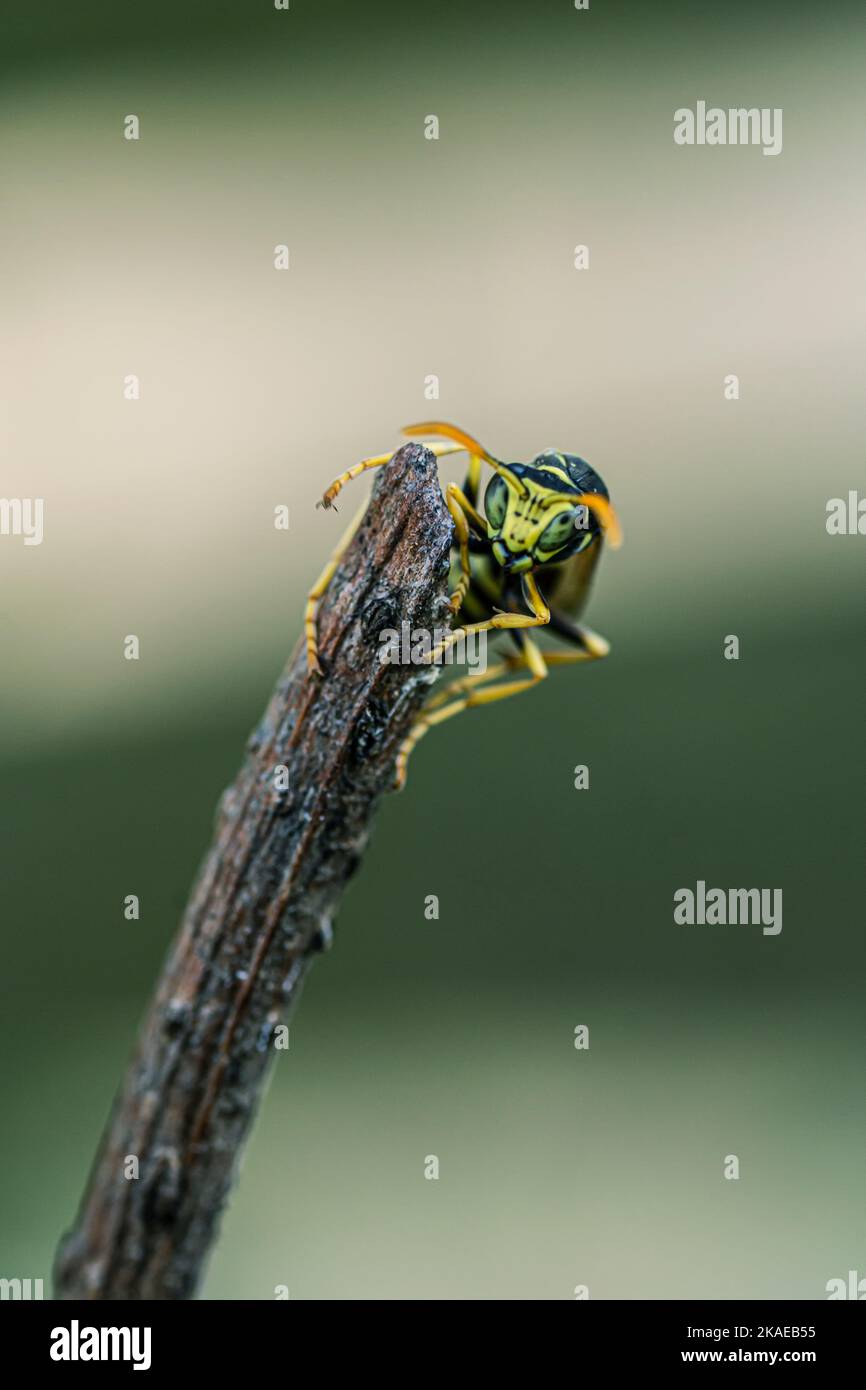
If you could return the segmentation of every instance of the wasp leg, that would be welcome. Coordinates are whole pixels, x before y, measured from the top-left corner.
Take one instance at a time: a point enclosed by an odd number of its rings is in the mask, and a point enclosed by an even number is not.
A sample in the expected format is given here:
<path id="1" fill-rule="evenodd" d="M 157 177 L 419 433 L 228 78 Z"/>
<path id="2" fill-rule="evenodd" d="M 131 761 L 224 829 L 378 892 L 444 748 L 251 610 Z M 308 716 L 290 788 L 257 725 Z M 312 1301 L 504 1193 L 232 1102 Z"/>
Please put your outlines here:
<path id="1" fill-rule="evenodd" d="M 423 707 L 418 719 L 398 750 L 395 771 L 395 790 L 401 790 L 405 784 L 409 756 L 420 739 L 432 728 L 466 709 L 496 701 L 532 688 L 546 677 L 548 664 L 546 658 L 531 638 L 525 637 L 521 656 L 507 658 L 501 663 L 485 672 L 465 677 L 449 686 L 447 690 L 434 697 Z M 527 666 L 531 674 L 527 678 L 498 684 L 475 685 L 482 681 L 491 682 L 507 671 L 515 670 Z M 458 692 L 462 692 L 460 697 L 449 703 L 441 703 Z"/>
<path id="2" fill-rule="evenodd" d="M 445 493 L 446 504 L 454 524 L 459 553 L 461 575 L 456 588 L 450 598 L 451 611 L 456 614 L 462 605 L 471 581 L 471 572 L 469 558 L 469 527 L 466 515 L 461 505 L 459 490 L 450 484 Z"/>
<path id="3" fill-rule="evenodd" d="M 611 650 L 606 639 L 586 627 L 574 623 L 554 611 L 551 615 L 551 626 L 558 634 L 575 643 L 579 649 L 572 652 L 541 652 L 531 638 L 523 632 L 512 630 L 511 635 L 520 645 L 519 654 L 506 656 L 501 662 L 482 673 L 477 673 L 461 678 L 433 696 L 425 703 L 418 720 L 401 746 L 397 756 L 395 789 L 400 790 L 405 785 L 408 759 L 419 740 L 435 725 L 468 708 L 493 702 L 531 688 L 543 679 L 550 667 L 601 659 Z M 528 678 L 497 685 L 480 685 L 481 681 L 490 683 L 507 672 L 513 672 L 527 666 L 532 674 Z"/>
<path id="4" fill-rule="evenodd" d="M 558 654 L 563 660 L 578 659 L 599 659 L 607 656 L 610 651 L 610 644 L 604 637 L 584 625 L 576 623 L 553 608 L 550 619 L 551 630 L 580 649 L 572 658 L 570 654 Z"/>
<path id="5" fill-rule="evenodd" d="M 521 629 L 545 626 L 550 622 L 550 611 L 537 586 L 535 579 L 531 573 L 524 575 L 524 590 L 527 601 L 531 609 L 531 614 L 523 614 L 508 612 L 497 612 L 492 619 L 455 629 L 426 656 L 425 663 L 433 664 L 458 641 L 482 632 L 498 630 Z"/>
<path id="6" fill-rule="evenodd" d="M 482 446 L 474 438 L 458 428 L 445 422 L 429 421 L 404 427 L 402 432 L 411 437 L 419 437 L 425 435 L 443 435 L 459 443 L 470 455 L 469 465 L 464 484 L 464 490 L 470 506 L 474 508 L 477 503 L 482 463 L 485 457 L 489 458 Z M 484 532 L 486 537 L 486 526 Z"/>
<path id="7" fill-rule="evenodd" d="M 450 490 L 465 514 L 471 528 L 477 536 L 486 541 L 488 537 L 488 526 L 483 516 L 479 513 L 466 493 L 454 484 L 450 484 Z"/>
<path id="8" fill-rule="evenodd" d="M 482 460 L 479 455 L 470 454 L 469 466 L 464 484 L 464 490 L 466 497 L 473 508 L 477 505 L 481 474 Z M 483 532 L 486 536 L 486 526 Z"/>
<path id="9" fill-rule="evenodd" d="M 305 608 L 304 621 L 308 671 L 321 675 L 316 634 L 316 617 L 319 603 L 332 579 L 341 558 L 357 529 L 367 504 L 363 504 L 354 520 L 342 538 L 309 594 Z M 367 458 L 335 479 L 327 489 L 318 505 L 329 508 L 344 485 L 367 470 L 380 466 L 390 461 L 393 456 L 393 452 Z M 455 442 L 450 443 L 432 442 L 424 445 L 438 458 L 444 455 L 464 451 L 465 445 Z M 462 579 L 458 589 L 461 604 L 465 590 Z M 452 508 L 452 516 L 457 524 L 456 514 Z M 468 572 L 468 554 L 465 567 Z"/>
<path id="10" fill-rule="evenodd" d="M 486 537 L 487 531 L 481 518 L 457 486 L 451 483 L 446 490 L 446 503 L 454 523 L 459 550 L 461 573 L 460 581 L 450 599 L 451 610 L 455 613 L 461 608 L 471 581 L 471 572 L 469 558 L 469 548 L 470 526 L 477 532 Z"/>
<path id="11" fill-rule="evenodd" d="M 367 505 L 365 501 L 345 532 L 308 595 L 304 613 L 304 626 L 308 672 L 323 675 L 318 658 L 318 649 L 316 625 L 318 606 L 332 579 L 342 557 L 358 529 Z"/>
<path id="12" fill-rule="evenodd" d="M 344 485 L 368 470 L 382 465 L 390 461 L 394 454 L 393 450 L 384 454 L 368 457 L 337 477 L 326 490 L 319 504 L 326 509 L 330 508 Z M 465 445 L 458 443 L 430 443 L 424 442 L 424 446 L 438 458 L 448 454 L 464 451 Z"/>
<path id="13" fill-rule="evenodd" d="M 531 647 L 534 653 L 538 651 L 535 645 L 523 632 L 514 631 L 510 634 L 519 645 L 517 653 L 504 656 L 502 660 L 485 671 L 468 675 L 452 682 L 429 698 L 421 709 L 424 716 L 444 705 L 455 696 L 472 691 L 482 682 L 493 682 L 503 675 L 522 669 L 528 664 L 525 653 L 527 647 Z M 543 664 L 547 668 L 603 658 L 609 653 L 610 646 L 606 639 L 586 627 L 569 624 L 571 630 L 569 635 L 581 649 L 573 652 L 547 651 L 543 653 Z M 560 616 L 551 613 L 551 628 L 555 616 Z M 519 688 L 528 688 L 528 683 L 522 683 Z M 506 687 L 496 687 L 497 692 L 503 691 Z M 495 692 L 492 698 L 499 698 Z"/>
<path id="14" fill-rule="evenodd" d="M 514 656 L 508 655 L 500 662 L 482 672 L 476 672 L 453 681 L 430 697 L 425 702 L 422 708 L 423 714 L 439 708 L 457 695 L 471 690 L 481 683 L 495 680 L 506 673 L 520 669 L 524 664 L 522 656 Z"/>

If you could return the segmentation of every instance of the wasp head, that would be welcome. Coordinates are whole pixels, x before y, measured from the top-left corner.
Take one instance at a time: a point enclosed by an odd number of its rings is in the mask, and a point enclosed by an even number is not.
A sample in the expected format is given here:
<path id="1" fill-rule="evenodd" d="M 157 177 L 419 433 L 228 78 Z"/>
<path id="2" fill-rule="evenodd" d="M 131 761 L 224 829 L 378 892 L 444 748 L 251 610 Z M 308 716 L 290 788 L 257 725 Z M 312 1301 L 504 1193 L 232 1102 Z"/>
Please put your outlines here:
<path id="1" fill-rule="evenodd" d="M 559 562 L 589 547 L 603 533 L 599 512 L 607 500 L 603 495 L 576 493 L 573 480 L 559 478 L 543 464 L 541 456 L 533 465 L 519 464 L 505 465 L 495 474 L 487 488 L 484 501 L 489 536 L 496 560 L 507 573 L 524 573 L 536 566 Z"/>

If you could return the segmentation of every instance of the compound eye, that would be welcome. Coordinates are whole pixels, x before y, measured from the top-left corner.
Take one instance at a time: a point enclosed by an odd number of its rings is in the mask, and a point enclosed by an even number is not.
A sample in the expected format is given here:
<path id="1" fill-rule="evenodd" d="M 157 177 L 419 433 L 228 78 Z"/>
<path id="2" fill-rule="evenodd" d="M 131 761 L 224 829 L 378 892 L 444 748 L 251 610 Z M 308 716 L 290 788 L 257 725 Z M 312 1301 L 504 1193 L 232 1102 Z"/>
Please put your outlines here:
<path id="1" fill-rule="evenodd" d="M 493 477 L 485 492 L 484 504 L 486 517 L 494 529 L 500 529 L 504 523 L 507 511 L 508 491 L 507 485 L 499 475 Z"/>
<path id="2" fill-rule="evenodd" d="M 572 536 L 576 520 L 579 514 L 576 509 L 570 509 L 561 513 L 550 522 L 542 533 L 537 545 L 537 549 L 548 554 L 555 552 L 568 543 Z"/>

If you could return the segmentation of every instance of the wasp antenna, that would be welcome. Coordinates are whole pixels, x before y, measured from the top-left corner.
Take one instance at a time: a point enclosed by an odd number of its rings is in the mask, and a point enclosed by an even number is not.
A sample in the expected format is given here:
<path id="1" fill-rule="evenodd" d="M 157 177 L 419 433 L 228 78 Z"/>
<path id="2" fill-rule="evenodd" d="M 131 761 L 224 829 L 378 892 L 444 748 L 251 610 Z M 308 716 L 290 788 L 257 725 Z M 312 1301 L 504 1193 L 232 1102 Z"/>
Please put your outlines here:
<path id="1" fill-rule="evenodd" d="M 496 472 L 502 477 L 511 490 L 522 496 L 528 495 L 528 487 L 503 463 L 494 457 L 474 438 L 458 427 L 445 422 L 432 421 L 415 424 L 403 428 L 401 432 L 410 437 L 418 437 L 430 435 L 440 435 L 453 440 L 470 453 L 482 459 Z"/>
<path id="2" fill-rule="evenodd" d="M 597 517 L 605 534 L 605 538 L 613 549 L 619 549 L 622 543 L 622 531 L 616 511 L 608 499 L 596 493 L 578 494 L 575 501 L 588 507 Z"/>
<path id="3" fill-rule="evenodd" d="M 410 437 L 419 437 L 429 435 L 438 435 L 452 439 L 468 451 L 492 462 L 491 457 L 480 443 L 458 427 L 444 422 L 433 421 L 409 425 L 403 428 L 401 432 Z"/>
<path id="4" fill-rule="evenodd" d="M 607 541 L 613 549 L 619 549 L 622 543 L 622 531 L 617 514 L 613 506 L 607 499 L 596 493 L 576 494 L 572 499 L 575 503 L 587 506 L 596 516 L 603 529 Z"/>

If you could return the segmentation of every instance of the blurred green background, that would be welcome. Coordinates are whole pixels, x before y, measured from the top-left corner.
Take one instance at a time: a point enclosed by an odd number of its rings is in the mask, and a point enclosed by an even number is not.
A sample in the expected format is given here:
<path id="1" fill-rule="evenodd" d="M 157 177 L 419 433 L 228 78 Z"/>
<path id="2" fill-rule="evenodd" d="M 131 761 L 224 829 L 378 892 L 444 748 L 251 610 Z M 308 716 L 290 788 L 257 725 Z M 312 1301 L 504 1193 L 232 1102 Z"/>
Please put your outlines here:
<path id="1" fill-rule="evenodd" d="M 396 442 L 400 424 L 434 414 L 458 422 L 510 459 L 552 444 L 586 456 L 606 478 L 626 529 L 624 550 L 604 558 L 587 619 L 614 644 L 609 661 L 557 673 L 531 696 L 464 716 L 428 737 L 413 758 L 407 792 L 384 803 L 370 850 L 342 908 L 334 950 L 313 969 L 256 1129 L 202 1296 L 269 1299 L 280 1283 L 296 1298 L 569 1298 L 584 1283 L 593 1298 L 823 1297 L 826 1280 L 863 1267 L 863 538 L 826 535 L 826 500 L 865 486 L 862 445 L 864 320 L 862 75 L 866 44 L 855 6 L 622 4 L 355 5 L 294 0 L 288 13 L 265 4 L 7 5 L 3 17 L 4 299 L 9 351 L 0 419 L 4 496 L 45 497 L 44 545 L 0 537 L 3 930 L 1 1275 L 48 1278 L 56 1238 L 71 1220 L 112 1094 L 210 832 L 213 810 L 299 628 L 302 597 L 341 528 L 312 504 L 335 472 Z M 672 111 L 696 103 L 784 108 L 784 152 L 675 147 Z M 783 887 L 785 928 L 675 926 L 672 893 L 702 877 L 711 885 Z M 121 659 L 125 634 L 141 637 L 141 662 Z M 141 922 L 123 920 L 125 894 L 141 895 Z M 125 114 L 140 115 L 140 142 L 121 138 Z M 141 375 L 141 400 L 123 400 L 123 377 Z M 590 765 L 590 791 L 573 790 L 574 764 Z M 289 533 L 272 529 L 276 504 L 291 506 Z M 273 270 L 275 244 L 289 244 L 291 271 Z M 741 637 L 740 661 L 722 659 L 727 633 Z M 574 271 L 575 244 L 590 245 L 590 270 Z M 740 375 L 741 400 L 724 400 L 723 378 Z M 440 141 L 423 139 L 425 115 L 439 115 Z M 590 1051 L 573 1049 L 576 1025 L 590 1026 Z M 426 1154 L 440 1157 L 440 1181 L 424 1180 Z M 721 1176 L 730 1153 L 740 1156 L 740 1181 Z M 440 376 L 440 400 L 424 400 L 427 375 Z M 441 918 L 425 920 L 424 897 L 436 893 Z"/>

